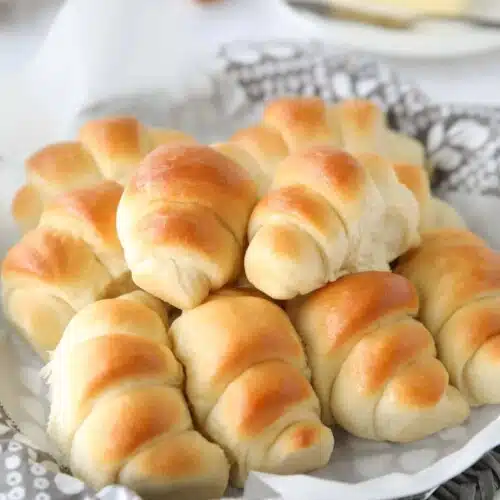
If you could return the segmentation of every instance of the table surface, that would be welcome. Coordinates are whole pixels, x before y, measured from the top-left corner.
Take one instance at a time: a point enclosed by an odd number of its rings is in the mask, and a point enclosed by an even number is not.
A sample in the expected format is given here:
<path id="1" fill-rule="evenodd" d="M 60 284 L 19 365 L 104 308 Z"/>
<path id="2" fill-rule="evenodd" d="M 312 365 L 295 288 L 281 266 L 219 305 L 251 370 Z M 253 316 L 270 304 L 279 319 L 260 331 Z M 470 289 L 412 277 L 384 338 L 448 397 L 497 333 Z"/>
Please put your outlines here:
<path id="1" fill-rule="evenodd" d="M 385 61 L 407 78 L 418 83 L 429 96 L 438 102 L 470 103 L 488 105 L 500 105 L 500 51 L 457 60 L 435 61 L 400 60 L 388 57 Z M 15 7 L 0 4 L 0 73 L 6 74 L 18 71 L 36 52 L 48 31 L 55 16 L 62 4 L 62 0 L 11 0 Z M 500 500 L 500 492 L 495 498 Z"/>

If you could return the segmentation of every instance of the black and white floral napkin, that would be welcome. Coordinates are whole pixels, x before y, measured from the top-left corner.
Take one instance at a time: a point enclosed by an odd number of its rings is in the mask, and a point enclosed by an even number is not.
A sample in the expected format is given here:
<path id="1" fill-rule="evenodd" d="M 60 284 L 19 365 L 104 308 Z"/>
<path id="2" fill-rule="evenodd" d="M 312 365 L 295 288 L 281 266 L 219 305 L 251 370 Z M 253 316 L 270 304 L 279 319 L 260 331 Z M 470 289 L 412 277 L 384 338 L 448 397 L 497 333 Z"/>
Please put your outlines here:
<path id="1" fill-rule="evenodd" d="M 467 107 L 448 105 L 435 105 L 418 87 L 401 80 L 393 71 L 369 59 L 358 56 L 343 58 L 328 55 L 319 43 L 300 44 L 295 42 L 282 41 L 270 43 L 236 43 L 223 47 L 218 58 L 220 72 L 214 81 L 212 101 L 213 108 L 224 114 L 224 86 L 228 81 L 237 84 L 244 93 L 243 99 L 249 107 L 259 106 L 276 97 L 286 95 L 314 95 L 332 101 L 353 97 L 373 99 L 387 111 L 391 125 L 421 140 L 425 145 L 434 170 L 434 189 L 437 194 L 446 195 L 453 193 L 495 198 L 500 196 L 500 110 L 482 107 Z M 99 492 L 93 491 L 66 471 L 60 469 L 49 455 L 35 448 L 11 420 L 0 404 L 0 500 L 140 500 L 133 492 L 118 486 L 110 486 Z M 500 448 L 487 454 L 475 466 L 433 492 L 417 496 L 411 500 L 492 500 L 495 492 L 500 486 Z"/>

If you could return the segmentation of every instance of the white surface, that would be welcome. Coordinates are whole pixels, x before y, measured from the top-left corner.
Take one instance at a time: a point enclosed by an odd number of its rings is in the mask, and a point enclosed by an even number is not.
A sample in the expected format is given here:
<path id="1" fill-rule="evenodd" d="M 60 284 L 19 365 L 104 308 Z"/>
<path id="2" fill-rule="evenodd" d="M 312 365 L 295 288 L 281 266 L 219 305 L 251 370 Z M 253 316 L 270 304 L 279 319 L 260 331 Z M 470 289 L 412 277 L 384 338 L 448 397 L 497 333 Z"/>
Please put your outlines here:
<path id="1" fill-rule="evenodd" d="M 28 74 L 32 83 L 28 87 L 19 80 L 3 89 L 3 107 L 0 125 L 0 151 L 15 156 L 27 153 L 31 148 L 51 138 L 69 134 L 75 123 L 75 117 L 85 104 L 139 88 L 168 87 L 170 98 L 181 96 L 187 82 L 196 82 L 198 72 L 219 43 L 237 38 L 265 39 L 280 36 L 308 37 L 313 33 L 293 19 L 277 23 L 274 16 L 283 15 L 276 9 L 272 15 L 265 15 L 265 9 L 272 8 L 273 0 L 226 0 L 230 6 L 227 12 L 218 8 L 202 11 L 185 6 L 188 0 L 168 0 L 168 14 L 159 15 L 158 11 L 164 3 L 148 3 L 141 0 L 107 0 L 105 6 L 102 0 L 72 0 L 62 14 Z M 500 53 L 477 58 L 441 62 L 408 62 L 388 60 L 405 75 L 420 82 L 423 88 L 438 101 L 500 103 Z M 408 493 L 415 487 L 443 481 L 474 462 L 490 446 L 498 441 L 500 422 L 496 422 L 471 440 L 466 451 L 451 457 L 438 472 L 427 469 L 419 477 L 400 474 L 391 478 L 384 486 L 378 485 L 381 495 Z M 20 21 L 10 35 L 0 34 L 0 62 L 5 72 L 15 72 L 26 58 L 36 50 L 55 5 L 50 1 L 46 6 L 38 5 L 39 18 L 33 30 Z M 15 235 L 7 230 L 12 226 L 7 217 L 7 207 L 14 188 L 23 179 L 20 164 L 14 164 L 1 172 L 0 218 L 6 239 L 0 242 L 3 251 Z M 296 477 L 274 483 L 277 489 L 285 487 L 285 499 L 303 498 L 303 483 L 295 484 Z M 312 480 L 314 490 L 311 499 L 331 498 L 332 490 L 323 491 L 324 481 Z M 350 490 L 349 498 L 367 500 L 366 491 Z M 14 367 L 3 365 L 6 370 L 2 377 L 14 378 Z M 178 34 L 177 42 L 172 43 L 165 37 L 170 33 Z M 345 497 L 345 490 L 339 489 L 339 498 Z M 14 397 L 6 398 L 14 404 Z M 4 44 L 1 37 L 10 42 Z"/>
<path id="2" fill-rule="evenodd" d="M 16 71 L 33 56 L 45 36 L 56 13 L 61 4 L 61 0 L 7 0 L 5 5 L 0 4 L 0 73 L 10 73 Z"/>

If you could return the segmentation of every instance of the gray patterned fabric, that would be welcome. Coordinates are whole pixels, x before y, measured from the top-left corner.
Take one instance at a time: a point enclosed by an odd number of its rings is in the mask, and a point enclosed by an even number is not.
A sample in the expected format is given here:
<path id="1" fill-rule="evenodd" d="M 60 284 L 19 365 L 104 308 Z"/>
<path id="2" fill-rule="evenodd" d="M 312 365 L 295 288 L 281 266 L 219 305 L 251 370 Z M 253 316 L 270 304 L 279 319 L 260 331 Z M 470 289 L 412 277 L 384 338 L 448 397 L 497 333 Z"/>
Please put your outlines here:
<path id="1" fill-rule="evenodd" d="M 243 88 L 249 102 L 260 103 L 282 95 L 315 95 L 331 101 L 357 96 L 374 100 L 388 112 L 391 125 L 418 138 L 425 144 L 435 169 L 435 191 L 453 191 L 500 196 L 500 110 L 476 107 L 436 106 L 417 88 L 403 82 L 388 69 L 372 61 L 356 56 L 345 59 L 332 56 L 326 56 L 320 44 L 313 43 L 300 45 L 287 42 L 269 44 L 235 44 L 224 47 L 219 56 L 224 79 L 233 79 Z M 111 486 L 99 492 L 95 492 L 57 466 L 52 457 L 36 448 L 25 438 L 0 405 L 0 500 L 141 500 L 133 492 L 118 486 Z M 492 500 L 495 492 L 500 486 L 500 448 L 486 455 L 473 467 L 435 491 L 413 497 L 412 500 Z"/>

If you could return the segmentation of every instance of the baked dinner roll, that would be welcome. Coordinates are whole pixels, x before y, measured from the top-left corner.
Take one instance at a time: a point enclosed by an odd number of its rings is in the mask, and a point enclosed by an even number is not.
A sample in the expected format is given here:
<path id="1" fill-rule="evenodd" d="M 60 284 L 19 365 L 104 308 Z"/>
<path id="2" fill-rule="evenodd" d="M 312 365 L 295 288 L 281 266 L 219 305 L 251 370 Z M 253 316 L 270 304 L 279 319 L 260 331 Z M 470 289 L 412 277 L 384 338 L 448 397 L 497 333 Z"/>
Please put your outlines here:
<path id="1" fill-rule="evenodd" d="M 385 139 L 385 147 L 382 153 L 384 157 L 388 159 L 392 164 L 396 164 L 400 163 L 413 165 L 415 167 L 423 168 L 428 177 L 432 177 L 432 168 L 427 157 L 423 144 L 416 139 L 398 131 L 388 130 Z"/>
<path id="2" fill-rule="evenodd" d="M 424 235 L 422 246 L 407 253 L 400 259 L 396 271 L 412 281 L 418 291 L 421 301 L 420 319 L 434 335 L 439 357 L 449 371 L 451 381 L 467 398 L 472 405 L 493 404 L 500 403 L 500 388 L 497 382 L 500 376 L 500 265 L 500 254 L 490 249 L 484 241 L 468 231 L 459 229 L 449 229 L 430 232 Z"/>
<path id="3" fill-rule="evenodd" d="M 55 348 L 68 322 L 74 314 L 85 306 L 99 299 L 118 295 L 136 288 L 131 279 L 116 232 L 116 211 L 123 188 L 112 181 L 103 181 L 97 185 L 72 191 L 57 197 L 48 204 L 42 215 L 38 227 L 25 234 L 21 240 L 9 250 L 2 264 L 3 305 L 7 316 L 21 331 L 41 356 L 46 358 L 48 351 Z"/>
<path id="4" fill-rule="evenodd" d="M 55 197 L 77 188 L 91 187 L 104 179 L 109 179 L 124 184 L 145 155 L 160 145 L 181 143 L 192 144 L 196 142 L 191 136 L 174 130 L 147 127 L 134 118 L 128 117 L 110 117 L 88 121 L 82 126 L 78 135 L 78 141 L 68 141 L 49 145 L 32 154 L 26 161 L 26 185 L 19 190 L 12 203 L 12 214 L 23 232 L 36 227 L 44 206 Z"/>
<path id="5" fill-rule="evenodd" d="M 56 197 L 77 188 L 89 187 L 102 181 L 103 177 L 91 154 L 78 142 L 63 142 L 44 147 L 28 158 L 25 165 L 27 182 L 16 194 L 12 203 L 12 213 L 15 220 L 24 232 L 37 226 L 44 205 Z"/>
<path id="6" fill-rule="evenodd" d="M 174 146 L 158 148 L 146 157 L 126 187 L 118 208 L 117 229 L 134 282 L 141 288 L 180 309 L 188 309 L 197 306 L 208 296 L 211 290 L 216 290 L 237 278 L 242 269 L 243 250 L 248 219 L 256 200 L 256 186 L 245 169 L 227 157 L 206 146 Z"/>
<path id="7" fill-rule="evenodd" d="M 413 194 L 417 200 L 420 208 L 420 219 L 419 228 L 420 232 L 424 232 L 447 228 L 466 228 L 465 222 L 455 209 L 446 202 L 432 195 L 428 176 L 422 168 L 408 163 L 396 163 L 393 166 L 400 183 L 404 184 Z"/>
<path id="8" fill-rule="evenodd" d="M 74 474 L 98 490 L 109 484 L 119 483 L 128 486 L 144 499 L 184 499 L 188 500 L 220 498 L 227 487 L 229 466 L 222 449 L 207 440 L 193 428 L 193 422 L 182 389 L 183 369 L 171 351 L 171 342 L 167 332 L 168 324 L 166 311 L 160 301 L 140 291 L 117 298 L 98 301 L 84 308 L 75 315 L 69 324 L 45 371 L 50 381 L 52 401 L 47 433 L 58 446 Z"/>
<path id="9" fill-rule="evenodd" d="M 413 245 L 418 244 L 418 205 L 406 187 L 399 183 L 389 163 L 374 154 L 359 154 L 359 162 L 351 155 L 329 146 L 313 146 L 290 155 L 277 167 L 270 191 L 256 206 L 250 219 L 248 231 L 249 244 L 245 257 L 245 274 L 253 285 L 274 299 L 284 300 L 308 293 L 349 272 L 372 270 L 389 270 L 388 263 Z"/>
<path id="10" fill-rule="evenodd" d="M 223 447 L 232 465 L 231 476 L 234 486 L 242 486 L 250 470 L 280 474 L 304 473 L 325 466 L 332 452 L 333 438 L 331 430 L 321 424 L 319 402 L 308 380 L 309 372 L 300 340 L 284 311 L 267 300 L 237 292 L 212 295 L 206 303 L 182 314 L 170 327 L 175 353 L 185 368 L 187 398 L 193 409 L 196 421 L 205 434 Z"/>
<path id="11" fill-rule="evenodd" d="M 436 350 L 432 336 L 422 324 L 413 319 L 418 311 L 418 296 L 411 283 L 401 276 L 386 272 L 368 272 L 346 276 L 307 296 L 290 302 L 288 308 L 291 319 L 303 341 L 312 372 L 312 382 L 321 403 L 323 421 L 328 424 L 337 423 L 355 436 L 379 441 L 408 442 L 418 440 L 441 430 L 462 423 L 469 415 L 469 406 L 457 389 L 449 385 L 448 375 L 443 365 L 435 358 Z"/>

